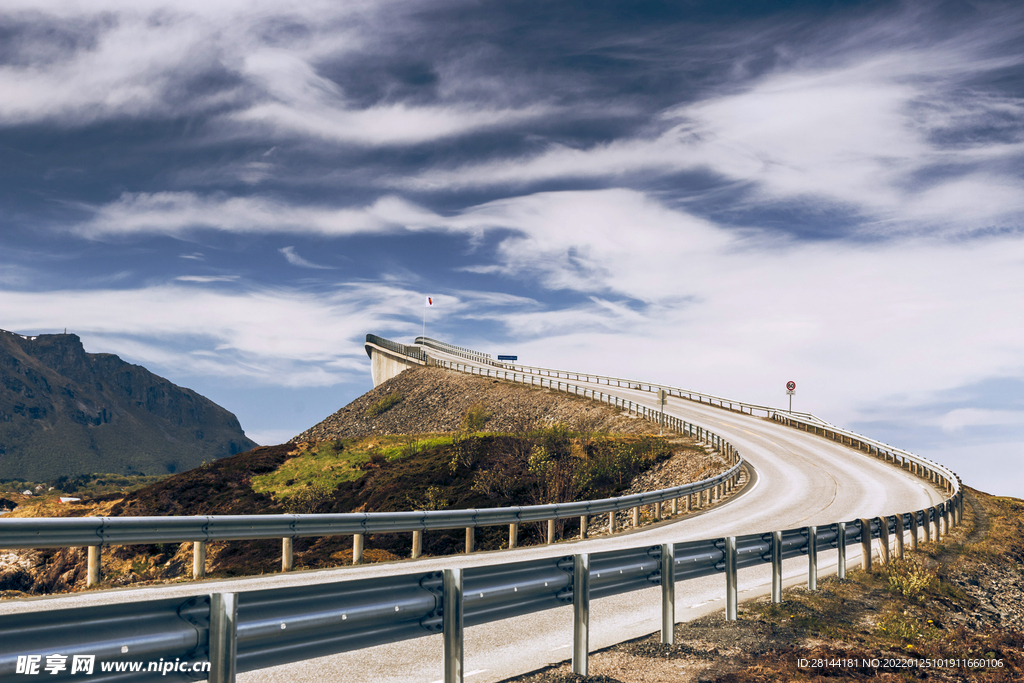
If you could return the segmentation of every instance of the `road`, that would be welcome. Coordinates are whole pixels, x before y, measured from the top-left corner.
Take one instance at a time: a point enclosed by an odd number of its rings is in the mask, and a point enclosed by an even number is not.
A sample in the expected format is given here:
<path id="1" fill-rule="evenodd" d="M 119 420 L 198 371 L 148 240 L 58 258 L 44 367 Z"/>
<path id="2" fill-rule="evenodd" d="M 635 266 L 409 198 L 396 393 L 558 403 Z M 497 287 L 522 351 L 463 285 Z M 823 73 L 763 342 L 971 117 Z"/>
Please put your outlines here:
<path id="1" fill-rule="evenodd" d="M 0 603 L 0 614 L 219 592 L 241 591 L 478 565 L 761 532 L 899 513 L 928 507 L 944 500 L 940 492 L 907 472 L 829 440 L 763 419 L 670 397 L 665 412 L 707 428 L 730 441 L 757 472 L 756 481 L 728 504 L 628 533 L 608 537 L 538 547 L 365 566 L 168 586 L 95 592 Z M 527 672 L 571 657 L 572 611 L 567 607 L 466 629 L 464 670 L 468 682 L 485 683 Z M 300 681 L 433 683 L 442 679 L 440 635 L 311 660 L 240 675 L 242 682 Z M 656 588 L 597 600 L 591 604 L 591 650 L 657 631 L 660 627 L 660 591 Z M 724 608 L 724 577 L 716 576 L 677 584 L 677 619 L 685 620 Z M 740 599 L 770 593 L 770 569 L 766 566 L 740 571 Z M 600 390 L 654 407 L 651 393 L 602 385 Z M 786 583 L 798 583 L 806 578 L 806 561 L 798 558 L 785 562 Z M 834 572 L 835 552 L 820 553 L 819 574 Z M 860 550 L 850 547 L 850 563 L 856 564 Z M 446 356 L 430 349 L 431 355 Z"/>

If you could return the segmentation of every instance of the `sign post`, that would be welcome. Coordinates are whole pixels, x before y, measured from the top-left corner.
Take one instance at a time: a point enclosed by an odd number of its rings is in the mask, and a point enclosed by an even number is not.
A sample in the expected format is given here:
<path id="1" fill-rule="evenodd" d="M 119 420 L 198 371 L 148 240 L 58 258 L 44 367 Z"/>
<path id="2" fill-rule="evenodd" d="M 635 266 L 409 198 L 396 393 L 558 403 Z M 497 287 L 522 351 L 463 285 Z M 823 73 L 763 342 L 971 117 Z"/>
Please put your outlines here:
<path id="1" fill-rule="evenodd" d="M 666 390 L 662 389 L 658 389 L 657 393 L 658 403 L 661 407 L 660 422 L 660 435 L 663 435 L 664 419 L 664 408 L 666 401 L 667 394 Z"/>
<path id="2" fill-rule="evenodd" d="M 796 384 L 794 381 L 788 381 L 786 385 L 786 392 L 789 397 L 789 412 L 792 413 L 792 396 L 795 394 Z"/>

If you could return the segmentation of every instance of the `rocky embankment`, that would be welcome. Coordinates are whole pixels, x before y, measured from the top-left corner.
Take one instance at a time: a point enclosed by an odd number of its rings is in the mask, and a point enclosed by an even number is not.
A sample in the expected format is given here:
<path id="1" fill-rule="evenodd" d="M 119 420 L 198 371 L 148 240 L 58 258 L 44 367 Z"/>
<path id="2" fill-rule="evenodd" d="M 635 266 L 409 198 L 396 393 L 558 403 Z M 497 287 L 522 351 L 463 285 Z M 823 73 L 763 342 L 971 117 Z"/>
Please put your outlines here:
<path id="1" fill-rule="evenodd" d="M 616 408 L 556 391 L 448 371 L 440 368 L 423 367 L 407 370 L 356 399 L 316 425 L 293 438 L 291 442 L 320 441 L 377 434 L 398 434 L 452 432 L 461 429 L 467 411 L 473 406 L 482 404 L 490 414 L 484 426 L 487 431 L 518 433 L 562 423 L 575 432 L 650 433 L 654 428 L 651 423 L 626 414 Z M 366 413 L 372 406 L 391 394 L 400 394 L 401 400 L 383 413 L 373 416 Z"/>

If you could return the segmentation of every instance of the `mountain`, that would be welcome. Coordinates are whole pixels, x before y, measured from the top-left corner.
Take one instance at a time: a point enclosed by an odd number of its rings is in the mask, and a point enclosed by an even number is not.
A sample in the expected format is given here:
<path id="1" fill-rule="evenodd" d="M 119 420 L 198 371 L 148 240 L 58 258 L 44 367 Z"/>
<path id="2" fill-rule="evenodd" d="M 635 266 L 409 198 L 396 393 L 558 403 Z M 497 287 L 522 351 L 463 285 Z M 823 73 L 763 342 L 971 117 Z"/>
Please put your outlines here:
<path id="1" fill-rule="evenodd" d="M 113 354 L 87 354 L 78 335 L 71 334 L 42 335 L 31 337 L 0 330 L 0 478 L 19 478 L 36 481 L 89 473 L 161 474 L 187 470 L 214 459 L 249 450 L 257 445 L 245 436 L 235 415 L 195 392 L 178 386 L 138 365 L 129 364 Z"/>

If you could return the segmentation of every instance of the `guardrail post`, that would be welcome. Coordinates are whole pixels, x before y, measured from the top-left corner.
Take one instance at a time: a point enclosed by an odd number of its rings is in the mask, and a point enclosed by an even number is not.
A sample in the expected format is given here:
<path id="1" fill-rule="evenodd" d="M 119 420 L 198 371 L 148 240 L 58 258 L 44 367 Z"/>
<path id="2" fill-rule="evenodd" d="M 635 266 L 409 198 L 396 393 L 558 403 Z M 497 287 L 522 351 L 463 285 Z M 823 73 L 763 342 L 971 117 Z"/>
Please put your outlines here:
<path id="1" fill-rule="evenodd" d="M 463 683 L 463 630 L 464 625 L 463 610 L 463 581 L 461 569 L 444 569 L 443 574 L 443 602 L 442 611 L 444 659 L 444 683 Z"/>
<path id="2" fill-rule="evenodd" d="M 922 522 L 924 541 L 926 543 L 930 542 L 931 538 L 931 511 L 925 508 L 922 512 Z"/>
<path id="3" fill-rule="evenodd" d="M 869 519 L 863 518 L 860 519 L 861 533 L 862 569 L 866 572 L 872 571 L 872 538 L 871 523 Z"/>
<path id="4" fill-rule="evenodd" d="M 353 565 L 357 565 L 362 564 L 365 539 L 365 534 L 353 534 Z"/>
<path id="5" fill-rule="evenodd" d="M 547 544 L 554 544 L 555 528 L 555 519 L 547 519 Z"/>
<path id="6" fill-rule="evenodd" d="M 639 518 L 639 506 L 632 507 L 632 525 L 635 529 L 635 527 L 639 527 L 640 523 Z"/>
<path id="7" fill-rule="evenodd" d="M 779 604 L 782 600 L 782 535 L 781 531 L 773 531 L 771 545 L 772 581 L 772 603 Z"/>
<path id="8" fill-rule="evenodd" d="M 614 511 L 609 512 L 608 526 L 608 530 L 610 535 L 616 533 L 616 512 Z"/>
<path id="9" fill-rule="evenodd" d="M 879 517 L 878 520 L 880 524 L 880 550 L 881 562 L 885 565 L 889 563 L 890 557 L 890 545 L 888 519 L 887 517 Z"/>
<path id="10" fill-rule="evenodd" d="M 581 515 L 580 520 L 580 539 L 583 540 L 587 538 L 588 524 L 588 515 Z"/>
<path id="11" fill-rule="evenodd" d="M 197 579 L 205 577 L 206 545 L 206 541 L 195 541 L 193 544 L 193 578 Z"/>
<path id="12" fill-rule="evenodd" d="M 726 543 L 725 563 L 726 581 L 726 619 L 730 621 L 737 620 L 738 616 L 737 601 L 738 597 L 737 586 L 737 568 L 736 537 L 730 536 L 725 539 Z"/>
<path id="13" fill-rule="evenodd" d="M 654 521 L 660 521 L 662 516 L 662 502 L 656 502 L 653 506 L 653 511 Z"/>
<path id="14" fill-rule="evenodd" d="M 677 497 L 672 499 L 671 512 L 672 515 L 675 516 L 679 514 L 679 498 Z"/>
<path id="15" fill-rule="evenodd" d="M 414 530 L 412 540 L 412 558 L 414 559 L 419 558 L 422 554 L 422 546 L 423 530 Z"/>
<path id="16" fill-rule="evenodd" d="M 817 526 L 808 526 L 806 529 L 808 537 L 808 591 L 817 591 L 817 531 Z"/>
<path id="17" fill-rule="evenodd" d="M 692 495 L 688 494 L 683 497 L 683 512 L 688 514 L 691 510 L 691 501 Z"/>
<path id="18" fill-rule="evenodd" d="M 918 514 L 917 512 L 911 512 L 910 514 L 911 550 L 916 552 L 918 548 L 918 537 L 919 533 Z"/>
<path id="19" fill-rule="evenodd" d="M 465 554 L 471 554 L 475 549 L 475 527 L 466 527 L 465 532 Z"/>
<path id="20" fill-rule="evenodd" d="M 837 575 L 839 579 L 846 579 L 846 522 L 839 522 L 837 525 Z"/>
<path id="21" fill-rule="evenodd" d="M 237 593 L 212 593 L 210 597 L 210 623 L 208 639 L 208 652 L 210 667 L 208 683 L 235 683 L 236 677 L 237 643 Z"/>
<path id="22" fill-rule="evenodd" d="M 897 559 L 902 560 L 905 558 L 905 550 L 904 546 L 905 540 L 904 535 L 905 535 L 903 515 L 900 514 L 896 516 L 896 555 Z"/>
<path id="23" fill-rule="evenodd" d="M 518 547 L 518 535 L 519 523 L 510 523 L 509 528 L 509 542 L 508 544 L 510 549 Z"/>
<path id="24" fill-rule="evenodd" d="M 293 570 L 293 560 L 294 556 L 293 549 L 293 538 L 282 538 L 282 572 L 288 572 Z"/>
<path id="25" fill-rule="evenodd" d="M 933 508 L 934 512 L 934 532 L 935 542 L 937 543 L 941 542 L 942 535 L 940 527 L 940 522 L 941 514 L 938 507 Z"/>
<path id="26" fill-rule="evenodd" d="M 589 604 L 590 600 L 589 591 L 589 554 L 578 554 L 574 555 L 573 590 L 574 623 L 572 669 L 575 674 L 588 676 L 589 632 Z"/>
<path id="27" fill-rule="evenodd" d="M 674 546 L 671 542 L 661 546 L 662 619 L 661 642 L 670 645 L 674 644 L 675 604 L 675 559 Z"/>
<path id="28" fill-rule="evenodd" d="M 87 546 L 87 579 L 86 588 L 91 587 L 98 584 L 100 577 L 100 570 L 101 546 Z"/>

